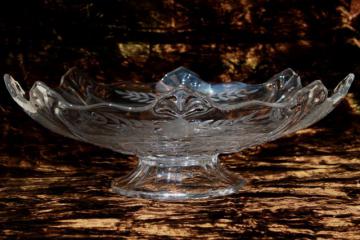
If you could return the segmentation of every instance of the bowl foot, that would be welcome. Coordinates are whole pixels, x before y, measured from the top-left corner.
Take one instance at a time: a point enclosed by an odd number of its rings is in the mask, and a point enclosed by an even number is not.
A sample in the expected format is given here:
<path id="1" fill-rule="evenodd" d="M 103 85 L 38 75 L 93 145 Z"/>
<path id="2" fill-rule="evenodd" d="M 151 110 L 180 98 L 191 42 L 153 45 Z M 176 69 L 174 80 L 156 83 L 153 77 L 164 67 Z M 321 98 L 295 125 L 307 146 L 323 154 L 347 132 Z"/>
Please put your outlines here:
<path id="1" fill-rule="evenodd" d="M 145 161 L 140 161 L 136 169 L 126 177 L 115 179 L 112 183 L 112 191 L 127 196 L 170 201 L 174 201 L 188 199 L 200 199 L 214 197 L 223 196 L 238 192 L 244 184 L 244 180 L 230 173 L 219 164 L 216 157 L 216 161 L 209 160 L 198 165 L 183 165 L 179 166 L 175 165 L 167 165 L 159 163 L 151 164 Z"/>

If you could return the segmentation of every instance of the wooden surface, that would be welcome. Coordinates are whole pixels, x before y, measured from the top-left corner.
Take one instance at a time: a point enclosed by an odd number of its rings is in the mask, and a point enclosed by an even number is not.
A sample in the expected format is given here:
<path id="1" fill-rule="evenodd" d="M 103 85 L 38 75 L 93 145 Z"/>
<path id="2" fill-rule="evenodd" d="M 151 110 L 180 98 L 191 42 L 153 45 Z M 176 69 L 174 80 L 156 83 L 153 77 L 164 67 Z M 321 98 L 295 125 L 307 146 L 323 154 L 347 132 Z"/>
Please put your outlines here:
<path id="1" fill-rule="evenodd" d="M 115 239 L 124 238 L 155 239 L 183 238 L 194 239 L 234 239 L 238 238 L 277 239 L 359 239 L 360 223 L 360 161 L 359 157 L 360 140 L 357 136 L 360 132 L 359 115 L 345 112 L 347 105 L 343 104 L 315 128 L 304 130 L 296 134 L 245 152 L 224 157 L 222 162 L 230 169 L 244 177 L 248 182 L 241 193 L 224 198 L 176 203 L 170 203 L 128 198 L 113 194 L 109 190 L 111 179 L 122 175 L 135 166 L 136 161 L 132 158 L 60 137 L 47 131 L 27 118 L 18 108 L 2 111 L 3 122 L 1 127 L 2 137 L 0 161 L 1 170 L 0 187 L 0 222 L 1 238 L 13 237 L 26 238 L 81 238 L 85 239 L 98 238 Z M 333 124 L 338 127 L 334 129 L 326 126 Z"/>
<path id="2" fill-rule="evenodd" d="M 224 165 L 247 180 L 247 184 L 239 194 L 223 198 L 173 203 L 127 198 L 110 192 L 109 187 L 112 179 L 123 175 L 135 167 L 137 159 L 59 136 L 43 128 L 29 118 L 12 102 L 2 83 L 0 90 L 0 239 L 95 239 L 356 239 L 360 239 L 360 126 L 359 85 L 357 78 L 349 95 L 330 115 L 312 127 L 270 143 L 230 155 L 222 156 L 221 160 Z M 100 66 L 110 75 L 115 72 L 118 76 L 139 81 L 155 81 L 164 73 L 182 64 L 197 72 L 206 80 L 219 81 L 242 80 L 248 82 L 261 82 L 273 74 L 287 67 L 292 67 L 302 75 L 305 83 L 321 78 L 330 89 L 348 72 L 352 71 L 359 76 L 359 1 L 300 1 L 273 1 L 187 1 L 106 1 L 77 1 L 71 5 L 63 1 L 38 1 L 34 3 L 12 1 L 6 6 L 2 3 L 4 12 L 0 17 L 0 58 L 1 71 L 11 72 L 28 89 L 35 80 L 41 80 L 51 85 L 56 85 L 62 73 L 73 64 L 84 64 L 92 68 Z"/>

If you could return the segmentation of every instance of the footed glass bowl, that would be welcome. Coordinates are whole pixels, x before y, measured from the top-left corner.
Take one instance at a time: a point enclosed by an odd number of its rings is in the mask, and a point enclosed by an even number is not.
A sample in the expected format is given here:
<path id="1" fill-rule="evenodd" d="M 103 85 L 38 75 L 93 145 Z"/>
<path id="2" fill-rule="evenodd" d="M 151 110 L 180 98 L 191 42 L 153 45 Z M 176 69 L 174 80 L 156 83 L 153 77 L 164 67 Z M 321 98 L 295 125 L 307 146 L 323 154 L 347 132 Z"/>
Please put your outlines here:
<path id="1" fill-rule="evenodd" d="M 263 84 L 254 85 L 238 82 L 210 84 L 200 79 L 196 74 L 185 68 L 181 67 L 168 73 L 156 84 L 140 84 L 125 82 L 118 82 L 114 84 L 100 84 L 93 81 L 81 69 L 73 68 L 62 77 L 59 87 L 52 89 L 41 82 L 36 82 L 30 91 L 28 99 L 25 98 L 25 93 L 18 83 L 8 74 L 4 78 L 7 88 L 13 98 L 32 118 L 51 130 L 62 135 L 127 154 L 133 154 L 139 157 L 138 167 L 129 175 L 113 181 L 112 188 L 114 192 L 128 196 L 165 200 L 173 200 L 214 197 L 227 195 L 239 191 L 244 183 L 242 179 L 226 171 L 219 163 L 218 154 L 236 152 L 249 147 L 270 141 L 308 126 L 326 116 L 347 93 L 354 78 L 354 74 L 349 74 L 335 89 L 329 98 L 327 88 L 320 81 L 316 80 L 303 88 L 299 76 L 290 69 L 286 69 Z"/>

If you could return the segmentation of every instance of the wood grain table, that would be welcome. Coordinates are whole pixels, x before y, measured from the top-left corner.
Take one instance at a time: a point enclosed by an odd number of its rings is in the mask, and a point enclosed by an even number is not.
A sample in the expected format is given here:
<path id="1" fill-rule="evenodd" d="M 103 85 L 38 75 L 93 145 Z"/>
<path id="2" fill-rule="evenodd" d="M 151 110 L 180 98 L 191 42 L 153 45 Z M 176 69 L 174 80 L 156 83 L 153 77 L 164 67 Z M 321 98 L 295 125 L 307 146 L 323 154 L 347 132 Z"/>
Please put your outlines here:
<path id="1" fill-rule="evenodd" d="M 126 174 L 136 166 L 137 159 L 53 134 L 30 119 L 11 99 L 4 86 L 0 82 L 0 239 L 360 239 L 360 85 L 357 78 L 346 99 L 330 114 L 316 125 L 269 143 L 229 155 L 221 156 L 221 163 L 230 170 L 246 179 L 246 184 L 240 193 L 222 198 L 177 202 L 165 202 L 123 197 L 110 191 L 111 180 Z M 80 0 L 70 4 L 65 1 L 14 1 L 0 4 L 4 10 L 0 17 L 0 72 L 11 72 L 28 90 L 35 80 L 41 80 L 52 86 L 56 85 L 62 73 L 71 65 L 82 64 L 94 67 L 99 65 L 137 81 L 157 80 L 165 73 L 183 64 L 197 72 L 206 80 L 260 82 L 286 67 L 292 67 L 304 77 L 304 84 L 320 77 L 331 90 L 350 70 L 360 77 L 359 1 L 205 1 L 110 1 Z"/>
<path id="2" fill-rule="evenodd" d="M 223 198 L 180 202 L 173 203 L 130 198 L 111 193 L 109 187 L 112 179 L 125 174 L 136 166 L 136 159 L 65 138 L 51 133 L 31 120 L 17 107 L 1 107 L 2 122 L 0 132 L 2 133 L 0 149 L 0 238 L 42 238 L 55 239 L 59 238 L 150 239 L 186 238 L 191 239 L 244 239 L 248 238 L 265 239 L 359 239 L 360 225 L 360 137 L 360 117 L 358 106 L 351 105 L 351 94 L 335 111 L 317 125 L 270 143 L 238 153 L 222 157 L 222 164 L 247 180 L 247 184 L 240 193 Z"/>

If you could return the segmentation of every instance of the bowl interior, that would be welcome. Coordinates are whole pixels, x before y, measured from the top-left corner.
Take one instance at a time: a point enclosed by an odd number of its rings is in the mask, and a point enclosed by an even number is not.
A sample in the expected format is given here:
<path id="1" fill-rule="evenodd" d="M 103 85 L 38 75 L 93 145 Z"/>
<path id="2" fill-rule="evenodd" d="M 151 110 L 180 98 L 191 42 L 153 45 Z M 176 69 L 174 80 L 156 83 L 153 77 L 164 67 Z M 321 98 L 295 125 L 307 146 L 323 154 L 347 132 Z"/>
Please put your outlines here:
<path id="1" fill-rule="evenodd" d="M 70 70 L 62 79 L 60 86 L 56 89 L 57 93 L 69 103 L 60 108 L 57 115 L 65 125 L 82 138 L 100 145 L 109 145 L 116 149 L 140 152 L 139 148 L 132 147 L 137 143 L 141 143 L 143 149 L 161 150 L 170 148 L 176 151 L 201 152 L 210 149 L 222 152 L 232 152 L 240 146 L 245 147 L 256 142 L 262 142 L 280 134 L 293 122 L 299 111 L 291 111 L 298 103 L 289 104 L 295 95 L 302 87 L 299 76 L 292 69 L 287 69 L 273 77 L 265 83 L 253 85 L 240 82 L 222 83 L 208 83 L 200 79 L 198 75 L 182 67 L 167 74 L 157 83 L 141 84 L 126 82 L 117 82 L 110 84 L 98 83 L 81 70 L 77 69 Z M 210 145 L 204 145 L 205 141 Z"/>

